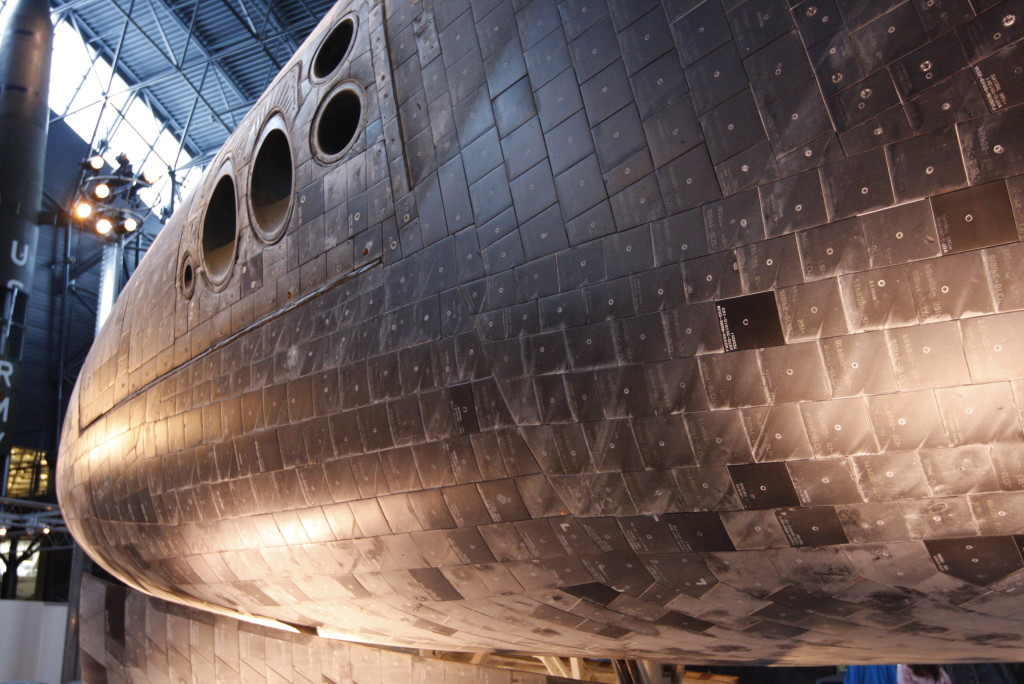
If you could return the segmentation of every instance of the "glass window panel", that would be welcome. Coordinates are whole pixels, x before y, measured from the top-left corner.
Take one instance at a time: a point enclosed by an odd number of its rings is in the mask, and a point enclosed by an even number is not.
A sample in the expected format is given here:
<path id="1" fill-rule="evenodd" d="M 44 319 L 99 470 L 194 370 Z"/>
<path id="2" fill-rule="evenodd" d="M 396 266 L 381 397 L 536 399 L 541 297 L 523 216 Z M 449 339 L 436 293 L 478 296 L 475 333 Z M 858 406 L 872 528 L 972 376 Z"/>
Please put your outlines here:
<path id="1" fill-rule="evenodd" d="M 156 157 L 153 161 L 153 166 L 161 166 L 158 172 L 165 172 L 167 166 L 177 163 L 179 165 L 187 163 L 191 158 L 187 152 L 182 150 L 179 158 L 178 153 L 181 144 L 170 132 L 165 129 L 159 136 L 155 145 L 154 150 Z"/>
<path id="2" fill-rule="evenodd" d="M 55 28 L 55 32 L 52 63 L 61 67 L 51 70 L 51 77 L 49 97 L 50 109 L 62 114 L 67 112 L 67 108 L 74 98 L 89 68 L 90 55 L 76 32 L 67 23 L 61 22 Z"/>
<path id="3" fill-rule="evenodd" d="M 138 134 L 147 139 L 152 140 L 158 136 L 162 127 L 155 118 L 147 105 L 140 99 L 135 99 L 128 108 L 125 117 L 131 124 Z"/>
<path id="4" fill-rule="evenodd" d="M 61 20 L 55 27 L 54 63 L 61 66 L 51 74 L 50 107 L 81 137 L 96 144 L 104 138 L 109 142 L 104 157 L 111 166 L 117 168 L 116 156 L 122 152 L 128 155 L 136 171 L 146 168 L 165 175 L 168 164 L 185 165 L 192 159 L 184 150 L 179 154 L 180 143 L 164 126 L 141 98 L 137 98 L 131 88 L 104 58 L 97 58 L 94 50 L 85 43 L 70 22 Z M 171 183 L 163 178 L 154 188 L 143 190 L 140 194 L 150 205 L 159 208 L 169 202 Z M 201 173 L 201 169 L 190 169 L 180 177 L 182 194 L 186 194 Z M 0 0 L 0 23 L 10 1 Z M 101 106 L 105 90 L 108 97 L 106 106 Z"/>

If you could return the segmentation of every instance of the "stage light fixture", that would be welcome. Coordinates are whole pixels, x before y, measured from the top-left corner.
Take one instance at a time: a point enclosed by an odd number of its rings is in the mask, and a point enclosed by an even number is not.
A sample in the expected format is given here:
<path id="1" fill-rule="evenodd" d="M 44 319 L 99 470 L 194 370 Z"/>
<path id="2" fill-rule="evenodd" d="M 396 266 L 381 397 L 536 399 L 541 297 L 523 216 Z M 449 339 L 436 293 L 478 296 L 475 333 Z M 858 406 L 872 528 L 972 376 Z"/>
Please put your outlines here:
<path id="1" fill-rule="evenodd" d="M 144 200 L 138 196 L 139 189 L 149 187 L 157 180 L 158 171 L 150 167 L 136 175 L 126 154 L 117 155 L 117 168 L 108 173 L 103 170 L 109 167 L 104 158 L 99 155 L 83 160 L 82 164 L 85 169 L 70 216 L 82 225 L 88 222 L 100 236 L 125 235 L 141 230 L 144 216 L 148 215 Z"/>
<path id="2" fill-rule="evenodd" d="M 44 526 L 41 531 L 42 535 L 46 535 L 50 534 L 51 529 L 47 526 Z"/>

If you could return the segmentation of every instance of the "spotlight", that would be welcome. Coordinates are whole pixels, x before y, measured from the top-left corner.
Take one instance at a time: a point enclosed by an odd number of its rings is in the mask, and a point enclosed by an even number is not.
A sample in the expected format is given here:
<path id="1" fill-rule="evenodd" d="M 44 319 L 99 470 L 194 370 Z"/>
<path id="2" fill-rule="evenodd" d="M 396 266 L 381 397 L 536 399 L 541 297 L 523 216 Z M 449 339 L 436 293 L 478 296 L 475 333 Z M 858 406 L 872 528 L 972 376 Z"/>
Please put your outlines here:
<path id="1" fill-rule="evenodd" d="M 145 168 L 140 177 L 142 181 L 146 183 L 151 185 L 155 183 L 160 179 L 160 173 L 150 168 Z"/>
<path id="2" fill-rule="evenodd" d="M 43 535 L 46 535 L 50 534 L 51 529 L 47 526 L 44 526 L 41 531 Z"/>
<path id="3" fill-rule="evenodd" d="M 77 218 L 82 219 L 88 218 L 92 213 L 92 208 L 91 204 L 85 201 L 81 201 L 75 206 L 74 212 Z"/>
<path id="4" fill-rule="evenodd" d="M 7 533 L 7 528 L 4 526 L 0 526 L 0 537 L 4 537 Z"/>
<path id="5" fill-rule="evenodd" d="M 126 217 L 123 223 L 123 227 L 126 232 L 134 232 L 138 227 L 138 222 L 135 218 L 131 217 Z"/>
<path id="6" fill-rule="evenodd" d="M 105 218 L 101 218 L 96 221 L 95 228 L 98 234 L 103 235 L 107 235 L 113 229 L 113 225 L 111 221 Z"/>
<path id="7" fill-rule="evenodd" d="M 97 198 L 102 199 L 109 197 L 110 193 L 110 187 L 105 183 L 101 183 L 94 186 L 93 193 Z"/>
<path id="8" fill-rule="evenodd" d="M 99 155 L 95 155 L 86 160 L 86 165 L 93 170 L 97 171 L 103 168 L 105 162 L 103 158 Z"/>

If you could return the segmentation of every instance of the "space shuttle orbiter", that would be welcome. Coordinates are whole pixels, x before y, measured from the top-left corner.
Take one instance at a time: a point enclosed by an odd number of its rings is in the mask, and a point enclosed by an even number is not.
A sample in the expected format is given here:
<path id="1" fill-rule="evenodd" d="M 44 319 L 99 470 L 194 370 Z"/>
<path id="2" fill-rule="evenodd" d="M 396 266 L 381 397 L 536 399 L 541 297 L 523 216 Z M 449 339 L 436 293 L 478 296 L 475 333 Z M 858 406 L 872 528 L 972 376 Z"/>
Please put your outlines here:
<path id="1" fill-rule="evenodd" d="M 367 0 L 337 4 L 215 157 L 197 191 L 169 221 L 122 295 L 85 364 L 65 422 L 59 470 L 60 503 L 77 539 L 99 563 L 134 587 L 188 604 L 374 643 L 413 647 L 731 663 L 1019 661 L 1024 653 L 1024 249 L 1022 233 L 1024 3 L 632 0 Z"/>

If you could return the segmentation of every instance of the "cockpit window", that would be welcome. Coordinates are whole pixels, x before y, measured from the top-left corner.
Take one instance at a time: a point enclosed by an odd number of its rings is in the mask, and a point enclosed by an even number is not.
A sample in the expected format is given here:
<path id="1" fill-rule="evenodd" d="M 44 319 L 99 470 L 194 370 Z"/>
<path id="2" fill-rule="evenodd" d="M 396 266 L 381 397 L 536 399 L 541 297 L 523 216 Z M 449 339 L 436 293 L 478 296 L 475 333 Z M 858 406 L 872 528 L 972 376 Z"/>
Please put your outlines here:
<path id="1" fill-rule="evenodd" d="M 237 232 L 236 198 L 234 181 L 229 174 L 225 174 L 218 181 L 208 203 L 202 225 L 202 255 L 206 273 L 212 284 L 222 284 L 230 274 L 231 267 L 234 260 Z"/>
<path id="2" fill-rule="evenodd" d="M 334 72 L 342 62 L 348 53 L 352 45 L 356 27 L 354 17 L 350 16 L 344 19 L 332 30 L 321 44 L 317 52 L 312 65 L 311 75 L 316 80 L 324 80 Z"/>
<path id="3" fill-rule="evenodd" d="M 250 191 L 250 199 L 255 228 L 258 235 L 267 242 L 272 242 L 283 234 L 290 211 L 293 194 L 293 165 L 291 147 L 282 122 L 278 117 L 271 120 L 262 138 L 253 163 Z"/>
<path id="4" fill-rule="evenodd" d="M 348 83 L 331 95 L 322 107 L 315 120 L 314 133 L 315 148 L 324 161 L 329 162 L 337 161 L 349 148 L 359 132 L 362 119 L 363 98 L 361 92 L 354 84 Z"/>

